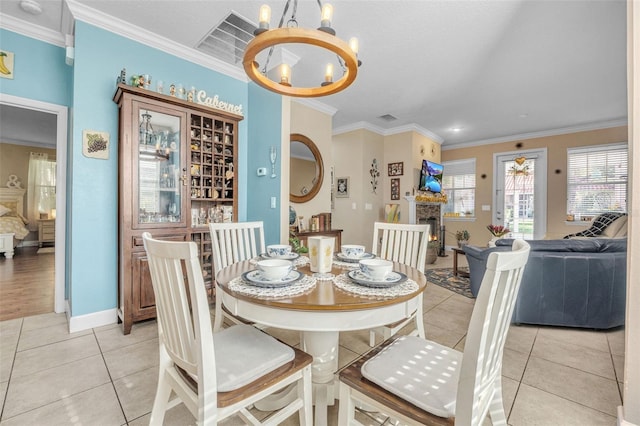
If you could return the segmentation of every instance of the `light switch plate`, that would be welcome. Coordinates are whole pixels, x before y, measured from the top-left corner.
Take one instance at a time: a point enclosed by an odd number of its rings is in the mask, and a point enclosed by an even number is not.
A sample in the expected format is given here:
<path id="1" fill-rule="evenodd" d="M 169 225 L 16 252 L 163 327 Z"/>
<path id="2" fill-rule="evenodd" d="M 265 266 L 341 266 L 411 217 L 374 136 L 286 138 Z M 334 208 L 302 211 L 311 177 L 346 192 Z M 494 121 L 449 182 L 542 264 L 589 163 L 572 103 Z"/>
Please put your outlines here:
<path id="1" fill-rule="evenodd" d="M 271 208 L 274 209 L 276 208 L 276 204 L 277 202 L 276 197 L 271 197 Z"/>
<path id="2" fill-rule="evenodd" d="M 482 211 L 491 211 L 491 206 L 489 205 L 482 205 Z"/>
<path id="3" fill-rule="evenodd" d="M 265 176 L 267 172 L 267 169 L 264 167 L 262 167 L 257 169 L 257 176 Z"/>

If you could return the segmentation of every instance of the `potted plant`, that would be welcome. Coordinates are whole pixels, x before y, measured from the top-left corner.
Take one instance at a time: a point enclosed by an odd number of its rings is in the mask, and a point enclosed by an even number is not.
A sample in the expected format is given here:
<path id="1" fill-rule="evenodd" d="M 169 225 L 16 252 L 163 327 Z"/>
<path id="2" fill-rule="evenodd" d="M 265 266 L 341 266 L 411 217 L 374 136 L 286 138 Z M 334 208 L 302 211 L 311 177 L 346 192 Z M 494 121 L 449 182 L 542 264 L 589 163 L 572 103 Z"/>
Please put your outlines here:
<path id="1" fill-rule="evenodd" d="M 465 245 L 467 245 L 470 238 L 470 233 L 466 230 L 458 230 L 460 231 L 456 231 L 456 237 L 457 243 L 459 248 L 461 248 Z"/>

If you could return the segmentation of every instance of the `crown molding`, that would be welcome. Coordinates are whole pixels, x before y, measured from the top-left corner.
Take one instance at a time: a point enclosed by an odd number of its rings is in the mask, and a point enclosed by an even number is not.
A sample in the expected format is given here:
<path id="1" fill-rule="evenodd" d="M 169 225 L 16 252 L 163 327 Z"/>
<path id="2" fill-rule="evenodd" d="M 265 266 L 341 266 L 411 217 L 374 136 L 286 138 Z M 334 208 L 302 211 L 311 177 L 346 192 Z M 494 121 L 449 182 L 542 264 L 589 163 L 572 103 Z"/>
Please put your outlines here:
<path id="1" fill-rule="evenodd" d="M 74 0 L 65 0 L 74 18 L 121 36 L 154 48 L 172 55 L 244 82 L 250 81 L 242 69 L 238 68 L 191 48 L 179 44 L 167 38 L 133 25 L 125 21 L 83 5 Z"/>
<path id="2" fill-rule="evenodd" d="M 334 127 L 332 134 L 335 136 L 346 133 L 359 130 L 367 130 L 374 133 L 384 136 L 385 129 L 365 121 L 362 121 L 335 128 Z"/>
<path id="3" fill-rule="evenodd" d="M 385 136 L 389 135 L 400 134 L 398 133 L 408 132 L 412 131 L 422 135 L 430 139 L 439 144 L 443 143 L 444 139 L 436 134 L 427 129 L 413 123 L 406 125 L 397 127 L 385 130 Z"/>
<path id="4" fill-rule="evenodd" d="M 292 98 L 293 101 L 311 108 L 323 113 L 333 116 L 337 113 L 337 109 L 314 99 L 304 98 Z"/>
<path id="5" fill-rule="evenodd" d="M 574 126 L 520 134 L 482 140 L 443 145 L 442 148 L 443 151 L 455 149 L 472 147 L 486 145 L 529 139 L 554 136 L 565 134 L 575 133 L 624 126 L 628 126 L 628 119 L 620 119 L 607 121 L 590 123 L 582 125 Z"/>
<path id="6" fill-rule="evenodd" d="M 439 144 L 442 144 L 444 140 L 439 136 L 425 128 L 415 124 L 410 124 L 387 129 L 377 126 L 365 121 L 361 121 L 352 124 L 339 127 L 334 129 L 332 135 L 337 135 L 358 130 L 367 130 L 383 136 L 388 136 L 408 132 L 415 132 L 430 139 Z"/>
<path id="7" fill-rule="evenodd" d="M 61 47 L 65 47 L 65 39 L 62 33 L 28 22 L 0 12 L 0 22 L 2 23 L 1 28 L 32 38 L 51 44 Z"/>

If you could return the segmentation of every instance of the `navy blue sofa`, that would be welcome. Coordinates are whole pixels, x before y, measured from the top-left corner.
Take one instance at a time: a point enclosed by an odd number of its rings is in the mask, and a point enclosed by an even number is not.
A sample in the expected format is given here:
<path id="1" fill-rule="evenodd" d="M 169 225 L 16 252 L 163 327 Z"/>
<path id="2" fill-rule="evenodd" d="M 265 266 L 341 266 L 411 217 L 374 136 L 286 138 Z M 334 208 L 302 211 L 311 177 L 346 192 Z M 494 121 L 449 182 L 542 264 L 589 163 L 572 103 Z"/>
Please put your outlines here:
<path id="1" fill-rule="evenodd" d="M 531 247 L 529 259 L 524 271 L 523 277 L 512 320 L 513 323 L 607 329 L 623 325 L 625 320 L 626 298 L 626 263 L 627 239 L 593 238 L 580 239 L 548 240 L 534 240 L 528 241 Z M 481 248 L 470 246 L 464 247 L 470 270 L 471 292 L 477 296 L 486 267 L 486 260 L 490 252 L 511 250 L 513 240 L 509 239 L 497 240 L 495 248 Z"/>

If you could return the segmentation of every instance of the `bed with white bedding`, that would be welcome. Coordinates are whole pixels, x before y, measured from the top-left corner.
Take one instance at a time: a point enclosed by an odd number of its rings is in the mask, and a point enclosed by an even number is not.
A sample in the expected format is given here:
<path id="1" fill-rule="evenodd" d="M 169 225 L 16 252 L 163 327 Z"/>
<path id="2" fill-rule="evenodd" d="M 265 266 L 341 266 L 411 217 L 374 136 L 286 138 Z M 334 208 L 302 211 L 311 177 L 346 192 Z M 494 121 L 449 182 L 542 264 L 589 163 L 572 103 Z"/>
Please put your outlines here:
<path id="1" fill-rule="evenodd" d="M 11 258 L 16 245 L 28 235 L 29 231 L 26 226 L 28 222 L 25 218 L 23 204 L 25 190 L 20 188 L 0 188 L 0 236 L 4 236 L 2 245 L 0 243 L 0 253 L 4 253 L 7 258 Z M 8 234 L 13 234 L 13 239 L 9 238 Z"/>

